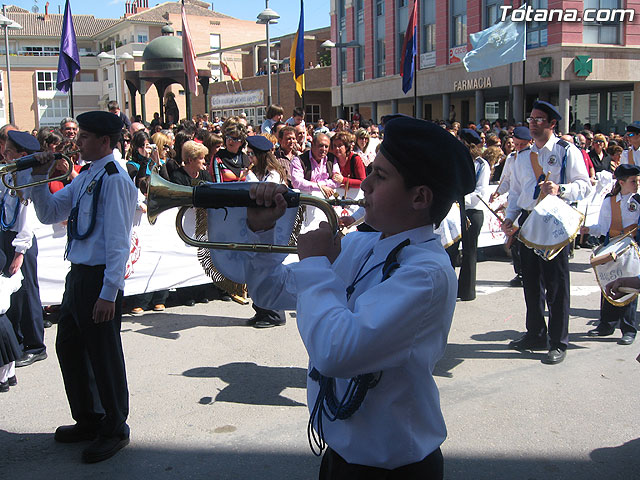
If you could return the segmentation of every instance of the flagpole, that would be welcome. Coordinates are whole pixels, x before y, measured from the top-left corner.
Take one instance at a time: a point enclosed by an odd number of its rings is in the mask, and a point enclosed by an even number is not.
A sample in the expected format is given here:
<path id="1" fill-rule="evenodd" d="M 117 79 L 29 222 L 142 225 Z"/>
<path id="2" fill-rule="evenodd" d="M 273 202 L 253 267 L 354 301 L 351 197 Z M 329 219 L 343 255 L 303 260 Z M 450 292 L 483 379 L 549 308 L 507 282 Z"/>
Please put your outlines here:
<path id="1" fill-rule="evenodd" d="M 70 101 L 70 117 L 75 118 L 74 112 L 73 93 L 73 81 L 70 85 L 69 95 Z"/>
<path id="2" fill-rule="evenodd" d="M 414 117 L 418 119 L 417 100 L 417 50 L 414 56 Z"/>

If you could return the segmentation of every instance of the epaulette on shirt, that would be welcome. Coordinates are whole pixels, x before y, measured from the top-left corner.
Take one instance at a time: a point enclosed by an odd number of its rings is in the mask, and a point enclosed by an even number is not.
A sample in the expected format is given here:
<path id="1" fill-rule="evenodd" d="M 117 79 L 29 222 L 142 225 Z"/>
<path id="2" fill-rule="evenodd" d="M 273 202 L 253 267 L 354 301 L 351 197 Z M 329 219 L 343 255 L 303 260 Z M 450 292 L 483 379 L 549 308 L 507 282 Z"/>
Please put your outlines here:
<path id="1" fill-rule="evenodd" d="M 104 168 L 108 175 L 118 174 L 118 170 L 117 167 L 113 161 L 111 161 L 106 164 Z"/>
<path id="2" fill-rule="evenodd" d="M 568 149 L 570 145 L 570 143 L 563 139 L 559 139 L 556 143 L 566 149 Z"/>

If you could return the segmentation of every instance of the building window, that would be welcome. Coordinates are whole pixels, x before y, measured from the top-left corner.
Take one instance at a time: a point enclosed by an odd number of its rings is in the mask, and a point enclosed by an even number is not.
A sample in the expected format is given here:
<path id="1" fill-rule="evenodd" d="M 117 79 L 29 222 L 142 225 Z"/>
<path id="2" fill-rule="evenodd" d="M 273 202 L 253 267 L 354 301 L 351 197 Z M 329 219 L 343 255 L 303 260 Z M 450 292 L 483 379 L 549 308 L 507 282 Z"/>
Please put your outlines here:
<path id="1" fill-rule="evenodd" d="M 314 104 L 305 104 L 305 111 L 306 113 L 305 118 L 305 122 L 310 123 L 315 125 L 321 117 L 321 112 L 320 105 Z"/>
<path id="2" fill-rule="evenodd" d="M 355 39 L 361 47 L 354 49 L 355 65 L 355 81 L 361 81 L 365 79 L 365 50 L 364 46 L 365 42 L 364 13 L 364 0 L 356 0 L 355 5 L 354 27 Z"/>
<path id="3" fill-rule="evenodd" d="M 504 0 L 485 0 L 485 5 L 484 28 L 492 26 L 498 22 L 501 16 L 501 12 L 500 7 L 504 4 Z"/>
<path id="4" fill-rule="evenodd" d="M 148 35 L 140 34 L 138 34 L 137 37 L 137 42 L 140 43 L 147 43 L 148 41 Z"/>
<path id="5" fill-rule="evenodd" d="M 609 22 L 599 21 L 587 22 L 585 21 L 583 27 L 583 43 L 592 44 L 621 44 L 621 30 L 622 22 Z M 620 0 L 584 0 L 584 9 L 618 9 L 622 8 Z"/>
<path id="6" fill-rule="evenodd" d="M 385 49 L 385 0 L 376 0 L 375 32 L 374 53 L 375 61 L 375 78 L 385 77 L 385 67 L 386 56 Z"/>
<path id="7" fill-rule="evenodd" d="M 499 117 L 499 102 L 486 102 L 485 105 L 485 113 L 484 117 L 491 122 L 497 120 Z"/>
<path id="8" fill-rule="evenodd" d="M 26 46 L 18 50 L 18 55 L 31 56 L 55 56 L 59 55 L 59 46 Z"/>
<path id="9" fill-rule="evenodd" d="M 397 33 L 396 46 L 396 71 L 400 72 L 402 69 L 401 63 L 402 59 L 402 48 L 404 43 L 404 39 L 407 27 L 408 26 L 409 14 L 408 2 L 405 0 L 396 0 L 397 11 L 396 16 L 396 29 Z"/>
<path id="10" fill-rule="evenodd" d="M 466 46 L 467 42 L 467 19 L 466 0 L 450 0 L 451 18 L 451 47 Z"/>
<path id="11" fill-rule="evenodd" d="M 38 98 L 39 122 L 39 126 L 58 126 L 63 118 L 69 116 L 69 106 L 68 97 L 62 98 Z"/>
<path id="12" fill-rule="evenodd" d="M 36 71 L 37 81 L 37 91 L 39 92 L 56 91 L 56 87 L 57 73 L 56 71 Z"/>
<path id="13" fill-rule="evenodd" d="M 422 16 L 422 30 L 421 53 L 426 53 L 435 51 L 436 43 L 436 4 L 435 0 L 422 0 L 422 6 L 421 10 Z"/>
<path id="14" fill-rule="evenodd" d="M 527 37 L 527 48 L 535 48 L 542 47 L 547 45 L 547 22 L 528 22 L 526 27 Z M 530 4 L 533 10 L 540 9 L 548 9 L 548 0 L 531 0 Z"/>

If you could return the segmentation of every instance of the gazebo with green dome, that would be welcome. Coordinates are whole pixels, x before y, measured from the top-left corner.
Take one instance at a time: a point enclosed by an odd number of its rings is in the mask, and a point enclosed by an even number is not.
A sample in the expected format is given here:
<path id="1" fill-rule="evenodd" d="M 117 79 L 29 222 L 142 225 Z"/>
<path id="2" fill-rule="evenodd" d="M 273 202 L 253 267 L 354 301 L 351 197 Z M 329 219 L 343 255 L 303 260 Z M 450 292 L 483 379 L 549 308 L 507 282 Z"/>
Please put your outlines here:
<path id="1" fill-rule="evenodd" d="M 130 92 L 133 115 L 137 115 L 135 97 L 136 93 L 141 94 L 141 114 L 143 122 L 146 117 L 145 96 L 152 84 L 156 88 L 159 100 L 160 119 L 165 123 L 164 98 L 166 88 L 175 83 L 182 85 L 185 91 L 186 101 L 186 118 L 191 119 L 191 97 L 184 70 L 182 51 L 182 39 L 173 35 L 174 29 L 169 25 L 165 25 L 162 29 L 162 35 L 149 42 L 143 52 L 144 65 L 141 71 L 129 71 L 125 73 L 125 80 Z M 198 81 L 202 88 L 204 99 L 205 112 L 208 113 L 208 90 L 211 74 L 209 70 L 203 69 L 198 69 Z"/>

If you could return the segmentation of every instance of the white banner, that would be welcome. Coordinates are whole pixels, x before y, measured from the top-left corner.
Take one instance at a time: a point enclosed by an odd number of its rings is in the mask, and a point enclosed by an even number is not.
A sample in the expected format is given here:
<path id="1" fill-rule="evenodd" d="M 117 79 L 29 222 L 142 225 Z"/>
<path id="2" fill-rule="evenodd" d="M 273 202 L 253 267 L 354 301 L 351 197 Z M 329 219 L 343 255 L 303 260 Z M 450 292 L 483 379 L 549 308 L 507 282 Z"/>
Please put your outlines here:
<path id="1" fill-rule="evenodd" d="M 140 225 L 134 227 L 132 235 L 132 252 L 127 267 L 127 277 L 125 283 L 125 295 L 132 295 L 147 292 L 207 283 L 211 281 L 205 274 L 197 258 L 197 248 L 187 245 L 178 237 L 175 227 L 177 208 L 166 211 L 159 216 L 155 225 L 149 225 L 145 214 L 140 221 Z M 65 278 L 71 264 L 63 258 L 66 244 L 66 226 L 59 224 L 55 225 L 40 225 L 36 231 L 38 242 L 38 272 L 41 300 L 44 305 L 61 304 Z M 186 228 L 187 233 L 192 234 L 193 226 Z M 188 214 L 184 224 L 190 225 Z"/>

